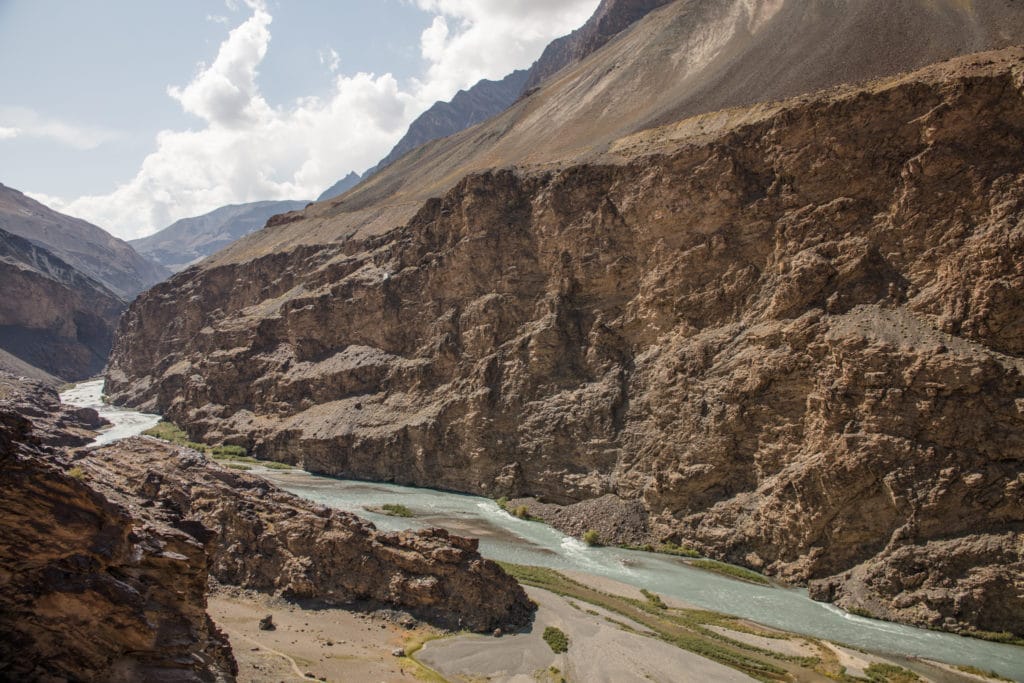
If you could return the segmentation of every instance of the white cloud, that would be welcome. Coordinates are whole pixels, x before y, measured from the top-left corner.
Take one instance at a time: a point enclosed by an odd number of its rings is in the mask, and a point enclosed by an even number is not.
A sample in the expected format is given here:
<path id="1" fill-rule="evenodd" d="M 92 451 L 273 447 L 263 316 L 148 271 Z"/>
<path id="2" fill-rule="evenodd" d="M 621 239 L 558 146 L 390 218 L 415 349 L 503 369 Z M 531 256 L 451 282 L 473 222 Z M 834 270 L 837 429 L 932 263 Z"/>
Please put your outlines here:
<path id="1" fill-rule="evenodd" d="M 528 67 L 550 40 L 582 24 L 599 0 L 566 0 L 557 4 L 544 0 L 415 0 L 416 5 L 436 16 L 421 38 L 421 51 L 427 63 L 425 77 L 402 86 L 389 74 L 336 74 L 329 96 L 302 98 L 289 107 L 270 107 L 258 87 L 258 69 L 270 46 L 272 17 L 261 1 L 244 0 L 253 13 L 229 34 L 211 65 L 201 65 L 195 78 L 183 87 L 168 87 L 168 94 L 203 123 L 197 130 L 161 131 L 136 176 L 106 195 L 80 197 L 68 202 L 49 196 L 46 203 L 61 211 L 84 218 L 128 239 L 148 235 L 183 217 L 199 215 L 227 204 L 273 199 L 312 199 L 346 173 L 371 167 L 391 149 L 415 117 L 438 99 L 447 99 L 482 78 L 500 78 L 516 68 Z M 321 59 L 333 72 L 341 62 L 336 51 L 321 52 Z M 241 4 L 228 1 L 229 10 Z"/>
<path id="2" fill-rule="evenodd" d="M 331 73 L 337 73 L 340 67 L 341 59 L 339 54 L 332 48 L 327 48 L 329 49 L 319 51 L 318 54 L 321 65 L 326 65 Z"/>
<path id="3" fill-rule="evenodd" d="M 16 137 L 29 137 L 49 139 L 79 150 L 91 150 L 118 137 L 118 133 L 104 128 L 74 124 L 43 116 L 29 108 L 0 106 L 0 139 Z"/>

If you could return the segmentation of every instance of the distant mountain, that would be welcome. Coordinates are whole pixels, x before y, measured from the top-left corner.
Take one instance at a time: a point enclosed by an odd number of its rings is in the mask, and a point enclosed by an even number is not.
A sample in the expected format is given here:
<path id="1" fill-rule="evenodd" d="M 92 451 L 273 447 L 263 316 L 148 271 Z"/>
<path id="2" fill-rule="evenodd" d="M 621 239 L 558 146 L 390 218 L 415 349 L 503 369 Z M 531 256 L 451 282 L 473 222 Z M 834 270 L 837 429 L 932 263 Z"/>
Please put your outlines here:
<path id="1" fill-rule="evenodd" d="M 437 102 L 411 124 L 406 134 L 391 151 L 368 175 L 382 169 L 423 144 L 452 135 L 482 122 L 502 112 L 518 99 L 523 91 L 529 73 L 525 69 L 510 74 L 500 81 L 482 80 L 467 90 L 460 90 L 450 102 Z"/>
<path id="2" fill-rule="evenodd" d="M 226 206 L 204 215 L 180 220 L 153 235 L 129 242 L 136 250 L 172 271 L 177 272 L 225 247 L 238 239 L 263 227 L 271 216 L 301 209 L 307 205 L 309 201 L 264 201 L 246 204 Z"/>
<path id="3" fill-rule="evenodd" d="M 548 45 L 538 60 L 530 69 L 523 89 L 527 91 L 537 87 L 543 82 L 567 66 L 577 63 L 599 49 L 634 23 L 659 7 L 669 4 L 673 0 L 603 0 L 594 15 L 580 28 Z"/>
<path id="4" fill-rule="evenodd" d="M 357 185 L 364 177 L 357 172 L 351 172 L 346 176 L 340 180 L 325 191 L 318 197 L 316 201 L 324 201 L 340 195 Z"/>
<path id="5" fill-rule="evenodd" d="M 158 264 L 141 256 L 127 243 L 112 236 L 100 228 L 83 220 L 59 213 L 15 190 L 0 184 L 0 228 L 43 247 L 68 265 L 99 282 L 119 297 L 129 301 L 141 292 L 169 277 L 170 272 Z"/>
<path id="6" fill-rule="evenodd" d="M 43 247 L 25 238 L 0 230 L 0 280 L 3 284 L 3 295 L 0 299 L 0 368 L 45 381 L 57 377 L 64 380 L 78 380 L 93 376 L 102 371 L 109 353 L 115 326 L 127 303 L 98 281 L 84 274 Z"/>
<path id="7" fill-rule="evenodd" d="M 437 102 L 413 122 L 405 135 L 388 154 L 374 167 L 362 174 L 351 173 L 322 194 L 317 201 L 323 201 L 339 196 L 411 151 L 429 142 L 455 134 L 480 123 L 504 111 L 519 98 L 523 91 L 529 72 L 520 70 L 510 74 L 500 81 L 482 80 L 467 90 L 460 90 L 450 102 Z"/>

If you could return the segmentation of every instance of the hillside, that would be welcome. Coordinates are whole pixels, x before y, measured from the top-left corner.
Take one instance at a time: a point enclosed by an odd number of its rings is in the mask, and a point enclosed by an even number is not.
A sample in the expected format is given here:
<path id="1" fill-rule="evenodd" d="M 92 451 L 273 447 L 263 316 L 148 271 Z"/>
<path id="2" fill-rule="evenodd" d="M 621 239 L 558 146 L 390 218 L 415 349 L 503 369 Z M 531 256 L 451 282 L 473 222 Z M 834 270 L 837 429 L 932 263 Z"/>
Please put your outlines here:
<path id="1" fill-rule="evenodd" d="M 61 214 L 13 189 L 0 184 L 0 229 L 29 240 L 41 246 L 75 269 L 100 283 L 119 297 L 127 301 L 156 283 L 165 279 L 170 273 L 160 265 L 141 256 L 127 243 L 112 236 L 100 228 L 80 219 Z"/>
<path id="2" fill-rule="evenodd" d="M 107 382 L 118 402 L 161 411 L 203 440 L 241 442 L 260 456 L 296 463 L 314 472 L 501 496 L 534 496 L 587 519 L 588 501 L 608 496 L 645 511 L 653 540 L 670 540 L 793 582 L 813 584 L 814 596 L 888 618 L 956 631 L 1020 631 L 1024 603 L 1004 589 L 1024 572 L 1019 403 L 1024 397 L 1020 304 L 1024 187 L 1019 150 L 1024 146 L 1024 49 L 1006 48 L 892 76 L 964 52 L 1024 42 L 1024 6 L 1011 3 L 678 0 L 653 12 L 486 123 L 411 152 L 342 197 L 288 215 L 139 298 L 121 322 Z"/>
<path id="3" fill-rule="evenodd" d="M 182 219 L 153 235 L 128 242 L 135 250 L 173 272 L 179 271 L 216 252 L 240 238 L 262 228 L 270 217 L 303 208 L 308 202 L 302 201 L 265 201 L 239 205 L 229 205 L 199 217 Z"/>
<path id="4" fill-rule="evenodd" d="M 968 11 L 956 0 L 894 2 L 870 0 L 853 4 L 826 0 L 798 1 L 678 0 L 650 14 L 585 60 L 560 72 L 535 93 L 483 124 L 424 146 L 387 167 L 338 200 L 326 201 L 239 242 L 209 262 L 209 266 L 241 261 L 303 245 L 327 243 L 348 237 L 380 234 L 408 222 L 428 198 L 440 196 L 467 174 L 493 168 L 516 167 L 539 170 L 607 158 L 623 162 L 629 155 L 610 148 L 614 141 L 649 126 L 705 113 L 762 102 L 917 68 L 952 56 L 1024 42 L 1021 5 L 998 2 L 975 3 Z"/>
<path id="5" fill-rule="evenodd" d="M 27 240 L 0 229 L 0 280 L 4 285 L 0 305 L 0 367 L 16 374 L 29 376 L 43 381 L 84 379 L 99 374 L 104 367 L 112 343 L 114 328 L 126 304 L 101 284 L 77 271 L 45 249 Z"/>

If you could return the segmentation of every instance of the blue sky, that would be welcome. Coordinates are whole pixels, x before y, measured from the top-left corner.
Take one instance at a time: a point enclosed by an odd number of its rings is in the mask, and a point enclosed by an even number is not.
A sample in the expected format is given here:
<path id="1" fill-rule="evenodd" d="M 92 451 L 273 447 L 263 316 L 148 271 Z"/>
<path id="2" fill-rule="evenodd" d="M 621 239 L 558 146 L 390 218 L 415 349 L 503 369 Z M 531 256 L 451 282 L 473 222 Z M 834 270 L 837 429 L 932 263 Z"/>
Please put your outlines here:
<path id="1" fill-rule="evenodd" d="M 386 153 L 414 118 L 437 99 L 448 99 L 460 88 L 528 66 L 552 39 L 580 25 L 594 11 L 598 0 L 209 0 L 106 0 L 94 2 L 67 0 L 0 0 L 0 182 L 28 193 L 59 210 L 85 218 L 125 238 L 147 235 L 182 217 L 201 214 L 225 204 L 270 199 L 309 199 L 351 170 L 363 171 Z"/>

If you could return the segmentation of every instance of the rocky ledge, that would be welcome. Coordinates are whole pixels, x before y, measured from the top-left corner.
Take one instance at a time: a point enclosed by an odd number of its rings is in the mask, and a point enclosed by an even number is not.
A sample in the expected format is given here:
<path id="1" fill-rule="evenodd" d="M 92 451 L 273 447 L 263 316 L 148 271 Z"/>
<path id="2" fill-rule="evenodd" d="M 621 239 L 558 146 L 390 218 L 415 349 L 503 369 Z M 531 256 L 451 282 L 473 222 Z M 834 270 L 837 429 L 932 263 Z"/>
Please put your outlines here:
<path id="1" fill-rule="evenodd" d="M 494 562 L 480 558 L 476 540 L 451 536 L 442 528 L 406 533 L 382 533 L 364 519 L 300 499 L 257 477 L 224 468 L 196 452 L 145 438 L 135 438 L 90 451 L 76 461 L 96 490 L 126 506 L 144 523 L 166 524 L 189 531 L 209 547 L 211 575 L 220 582 L 333 607 L 367 603 L 403 609 L 434 624 L 449 628 L 472 630 L 515 629 L 530 620 L 533 610 L 523 589 Z"/>
<path id="2" fill-rule="evenodd" d="M 187 532 L 164 523 L 140 522 L 130 507 L 99 494 L 83 471 L 59 451 L 45 445 L 29 420 L 7 405 L 0 407 L 0 628 L 0 680 L 151 681 L 234 681 L 235 664 L 227 641 L 206 615 L 207 555 L 204 544 Z"/>

